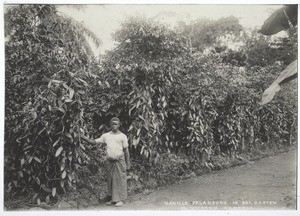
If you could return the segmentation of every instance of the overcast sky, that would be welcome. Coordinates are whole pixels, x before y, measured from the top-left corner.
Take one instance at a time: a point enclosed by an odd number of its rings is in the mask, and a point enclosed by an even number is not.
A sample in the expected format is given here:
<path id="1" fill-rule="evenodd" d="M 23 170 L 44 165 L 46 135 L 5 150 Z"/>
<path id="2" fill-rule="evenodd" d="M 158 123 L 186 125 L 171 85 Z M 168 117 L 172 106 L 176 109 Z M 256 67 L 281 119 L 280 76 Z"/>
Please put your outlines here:
<path id="1" fill-rule="evenodd" d="M 214 20 L 232 15 L 240 19 L 240 24 L 247 28 L 260 27 L 270 14 L 275 10 L 283 6 L 281 5 L 223 5 L 219 4 L 211 5 L 200 4 L 188 5 L 168 4 L 170 5 L 133 5 L 128 4 L 124 5 L 86 5 L 81 11 L 71 7 L 60 7 L 58 10 L 74 18 L 79 21 L 83 21 L 89 29 L 95 33 L 103 43 L 101 48 L 102 52 L 112 47 L 114 42 L 111 37 L 111 34 L 120 27 L 120 24 L 126 16 L 141 15 L 148 17 L 155 17 L 162 22 L 172 25 L 176 24 L 180 19 L 187 22 L 200 18 L 208 18 Z"/>
<path id="2" fill-rule="evenodd" d="M 111 48 L 114 42 L 111 37 L 112 33 L 119 28 L 120 24 L 126 16 L 141 15 L 148 17 L 155 17 L 163 23 L 166 23 L 172 25 L 176 24 L 180 20 L 187 21 L 194 20 L 198 18 L 208 18 L 213 20 L 232 15 L 240 19 L 240 23 L 246 28 L 260 27 L 270 14 L 275 10 L 283 6 L 281 5 L 220 5 L 222 4 L 214 5 L 204 5 L 206 4 L 198 5 L 180 5 L 176 4 L 162 5 L 131 5 L 127 4 L 125 5 L 86 5 L 84 9 L 78 10 L 71 7 L 60 7 L 59 10 L 67 15 L 71 16 L 79 21 L 83 21 L 89 29 L 93 31 L 103 42 L 100 50 L 104 51 Z"/>

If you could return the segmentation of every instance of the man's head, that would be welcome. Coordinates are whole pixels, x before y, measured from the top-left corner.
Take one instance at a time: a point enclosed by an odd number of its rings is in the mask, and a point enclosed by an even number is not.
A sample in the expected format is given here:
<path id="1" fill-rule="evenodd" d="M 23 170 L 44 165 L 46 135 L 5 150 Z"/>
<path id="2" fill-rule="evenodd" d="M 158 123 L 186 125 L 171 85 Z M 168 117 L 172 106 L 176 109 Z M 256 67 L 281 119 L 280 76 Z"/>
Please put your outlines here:
<path id="1" fill-rule="evenodd" d="M 114 132 L 118 130 L 120 126 L 120 121 L 117 117 L 113 117 L 110 121 L 110 125 L 112 129 L 113 132 L 114 130 Z"/>

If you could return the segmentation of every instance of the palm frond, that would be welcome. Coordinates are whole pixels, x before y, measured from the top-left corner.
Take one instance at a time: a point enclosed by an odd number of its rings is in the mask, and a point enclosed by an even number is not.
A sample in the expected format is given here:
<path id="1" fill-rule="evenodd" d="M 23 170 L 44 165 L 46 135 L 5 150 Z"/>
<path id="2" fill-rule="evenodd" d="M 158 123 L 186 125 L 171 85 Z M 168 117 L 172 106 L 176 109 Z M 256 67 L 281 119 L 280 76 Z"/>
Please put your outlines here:
<path id="1" fill-rule="evenodd" d="M 279 77 L 264 91 L 260 105 L 264 105 L 271 101 L 274 97 L 277 92 L 281 89 L 281 85 L 297 77 L 297 60 L 295 60 L 289 65 L 288 65 L 286 69 L 282 71 Z"/>
<path id="2" fill-rule="evenodd" d="M 72 17 L 65 14 L 63 16 L 69 20 L 78 30 L 82 32 L 93 41 L 97 48 L 102 44 L 102 42 L 95 33 L 91 31 L 91 30 L 87 28 L 83 22 L 80 22 L 76 20 Z"/>

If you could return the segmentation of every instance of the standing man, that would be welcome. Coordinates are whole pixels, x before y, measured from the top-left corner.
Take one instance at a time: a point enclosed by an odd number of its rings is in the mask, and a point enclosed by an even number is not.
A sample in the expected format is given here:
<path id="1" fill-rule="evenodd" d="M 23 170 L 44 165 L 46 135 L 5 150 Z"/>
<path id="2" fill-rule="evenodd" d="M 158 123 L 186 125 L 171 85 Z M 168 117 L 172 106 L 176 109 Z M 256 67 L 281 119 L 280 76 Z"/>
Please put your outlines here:
<path id="1" fill-rule="evenodd" d="M 91 140 L 84 136 L 82 136 L 83 139 L 92 144 L 106 144 L 106 155 L 108 163 L 107 172 L 108 192 L 108 196 L 111 196 L 111 200 L 105 204 L 109 205 L 113 205 L 119 207 L 123 205 L 123 201 L 127 198 L 127 177 L 126 170 L 130 170 L 130 162 L 128 146 L 128 140 L 126 135 L 119 131 L 120 124 L 120 120 L 115 117 L 110 120 L 111 131 L 102 135 L 101 137 L 94 140 Z"/>

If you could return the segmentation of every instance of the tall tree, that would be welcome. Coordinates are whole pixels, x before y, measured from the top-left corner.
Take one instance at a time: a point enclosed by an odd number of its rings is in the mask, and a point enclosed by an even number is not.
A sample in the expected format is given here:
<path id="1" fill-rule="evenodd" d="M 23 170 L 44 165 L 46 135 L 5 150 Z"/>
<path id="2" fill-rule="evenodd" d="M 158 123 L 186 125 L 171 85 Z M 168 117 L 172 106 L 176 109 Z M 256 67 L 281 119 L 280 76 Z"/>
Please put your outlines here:
<path id="1" fill-rule="evenodd" d="M 213 21 L 208 19 L 198 19 L 188 24 L 183 22 L 178 22 L 178 28 L 185 37 L 186 39 L 186 44 L 190 47 L 195 49 L 199 51 L 203 51 L 208 48 L 220 47 L 222 45 L 222 41 L 229 40 L 233 41 L 242 39 L 241 35 L 245 34 L 243 27 L 239 24 L 239 20 L 233 16 L 228 16 L 230 17 L 221 18 L 217 20 Z"/>
<path id="2" fill-rule="evenodd" d="M 104 90 L 99 87 L 98 91 L 102 97 L 95 98 L 95 104 L 105 109 L 106 114 L 113 114 L 117 115 L 123 120 L 125 128 L 130 132 L 129 138 L 132 140 L 133 147 L 132 152 L 139 152 L 147 158 L 151 156 L 155 156 L 157 152 L 163 151 L 166 147 L 162 142 L 163 139 L 161 134 L 164 129 L 164 121 L 167 115 L 167 108 L 170 95 L 172 91 L 173 82 L 177 82 L 177 75 L 184 66 L 180 61 L 185 58 L 188 52 L 182 43 L 182 38 L 178 33 L 155 21 L 138 17 L 132 17 L 124 21 L 120 29 L 113 35 L 117 45 L 115 49 L 107 53 L 103 61 L 103 70 L 100 74 L 105 81 L 103 84 Z M 103 105 L 106 103 L 110 105 L 109 107 Z"/>
<path id="3" fill-rule="evenodd" d="M 74 178 L 74 172 L 80 165 L 84 159 L 81 153 L 84 148 L 81 144 L 78 128 L 86 126 L 83 119 L 83 104 L 86 98 L 85 93 L 88 86 L 84 80 L 94 59 L 90 46 L 87 41 L 87 37 L 92 38 L 96 46 L 101 42 L 93 33 L 79 23 L 57 12 L 55 5 L 19 5 L 17 6 L 7 6 L 5 13 L 5 35 L 6 39 L 5 46 L 5 183 L 8 194 L 36 192 L 35 199 L 39 203 L 43 197 L 48 202 L 51 196 L 55 197 L 57 193 L 65 190 L 72 182 Z"/>

